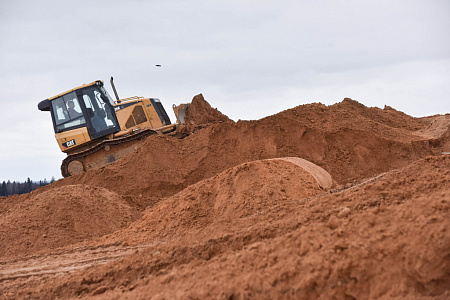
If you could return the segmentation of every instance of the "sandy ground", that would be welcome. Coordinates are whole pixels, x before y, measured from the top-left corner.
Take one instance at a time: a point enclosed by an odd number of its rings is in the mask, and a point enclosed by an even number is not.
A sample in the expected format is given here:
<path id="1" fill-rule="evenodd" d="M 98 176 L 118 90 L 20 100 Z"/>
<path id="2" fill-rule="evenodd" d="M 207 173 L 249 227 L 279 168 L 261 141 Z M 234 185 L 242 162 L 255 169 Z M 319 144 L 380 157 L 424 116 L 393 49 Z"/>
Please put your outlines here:
<path id="1" fill-rule="evenodd" d="M 2 299 L 94 298 L 109 299 L 450 299 L 450 155 L 442 153 L 450 152 L 450 115 L 414 118 L 387 106 L 383 109 L 366 107 L 350 98 L 329 107 L 318 103 L 300 106 L 260 120 L 233 122 L 199 96 L 194 97 L 182 131 L 190 135 L 183 139 L 152 135 L 132 154 L 104 168 L 61 180 L 28 194 L 0 199 L 0 295 Z"/>

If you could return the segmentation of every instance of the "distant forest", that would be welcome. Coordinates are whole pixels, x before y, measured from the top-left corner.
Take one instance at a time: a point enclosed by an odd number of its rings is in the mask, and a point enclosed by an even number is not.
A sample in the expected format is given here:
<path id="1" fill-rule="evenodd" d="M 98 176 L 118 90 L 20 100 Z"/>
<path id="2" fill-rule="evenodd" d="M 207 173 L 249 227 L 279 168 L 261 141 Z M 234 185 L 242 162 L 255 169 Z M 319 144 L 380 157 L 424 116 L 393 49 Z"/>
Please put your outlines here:
<path id="1" fill-rule="evenodd" d="M 38 188 L 49 184 L 54 182 L 56 178 L 52 177 L 51 181 L 49 182 L 45 179 L 42 181 L 41 179 L 39 182 L 33 181 L 29 178 L 24 182 L 19 182 L 13 181 L 12 183 L 9 179 L 7 182 L 3 181 L 0 187 L 0 196 L 7 196 L 17 194 L 23 194 L 28 193 Z"/>

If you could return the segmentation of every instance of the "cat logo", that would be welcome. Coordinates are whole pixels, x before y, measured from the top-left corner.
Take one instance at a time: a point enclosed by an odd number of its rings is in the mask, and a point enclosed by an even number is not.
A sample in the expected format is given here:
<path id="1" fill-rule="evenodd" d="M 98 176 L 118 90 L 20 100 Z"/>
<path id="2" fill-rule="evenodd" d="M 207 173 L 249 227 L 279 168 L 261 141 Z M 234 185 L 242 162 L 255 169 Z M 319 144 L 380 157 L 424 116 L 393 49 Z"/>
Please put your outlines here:
<path id="1" fill-rule="evenodd" d="M 76 144 L 74 139 L 71 140 L 66 142 L 62 144 L 62 147 L 66 149 L 70 147 L 75 146 Z"/>

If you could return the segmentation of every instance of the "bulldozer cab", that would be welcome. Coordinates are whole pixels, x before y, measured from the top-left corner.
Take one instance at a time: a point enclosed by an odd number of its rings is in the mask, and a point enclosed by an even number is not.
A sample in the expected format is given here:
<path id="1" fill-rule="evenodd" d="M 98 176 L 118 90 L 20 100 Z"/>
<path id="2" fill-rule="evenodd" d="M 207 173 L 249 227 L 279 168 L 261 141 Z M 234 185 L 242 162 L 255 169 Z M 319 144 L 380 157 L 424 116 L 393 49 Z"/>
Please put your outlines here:
<path id="1" fill-rule="evenodd" d="M 77 146 L 98 138 L 120 131 L 120 126 L 113 108 L 113 101 L 104 88 L 101 80 L 88 84 L 40 102 L 38 108 L 44 111 L 50 111 L 57 140 L 63 150 L 73 146 Z M 83 132 L 83 138 L 78 138 L 78 141 L 69 138 L 72 131 L 74 136 Z M 69 139 L 71 145 L 61 143 Z M 60 144 L 58 136 L 63 137 Z M 87 131 L 88 137 L 86 137 L 85 131 Z M 85 129 L 80 131 L 79 129 Z"/>

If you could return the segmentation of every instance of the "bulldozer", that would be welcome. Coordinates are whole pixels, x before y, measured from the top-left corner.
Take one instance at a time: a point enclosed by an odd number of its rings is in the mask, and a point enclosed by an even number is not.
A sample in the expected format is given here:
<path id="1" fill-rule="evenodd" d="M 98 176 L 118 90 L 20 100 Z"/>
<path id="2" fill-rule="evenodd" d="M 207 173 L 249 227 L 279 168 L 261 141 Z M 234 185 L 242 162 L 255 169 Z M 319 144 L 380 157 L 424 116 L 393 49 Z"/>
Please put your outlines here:
<path id="1" fill-rule="evenodd" d="M 105 89 L 103 81 L 99 80 L 75 88 L 39 102 L 38 107 L 39 111 L 50 111 L 53 123 L 56 140 L 62 152 L 67 154 L 61 165 L 61 173 L 63 177 L 77 175 L 91 169 L 101 168 L 119 159 L 136 150 L 146 137 L 156 134 L 169 135 L 180 138 L 187 136 L 176 131 L 178 126 L 183 123 L 189 104 L 173 105 L 173 109 L 177 119 L 176 123 L 172 124 L 160 100 L 155 98 L 134 97 L 119 99 L 112 76 L 110 80 L 116 99 L 114 101 Z"/>

